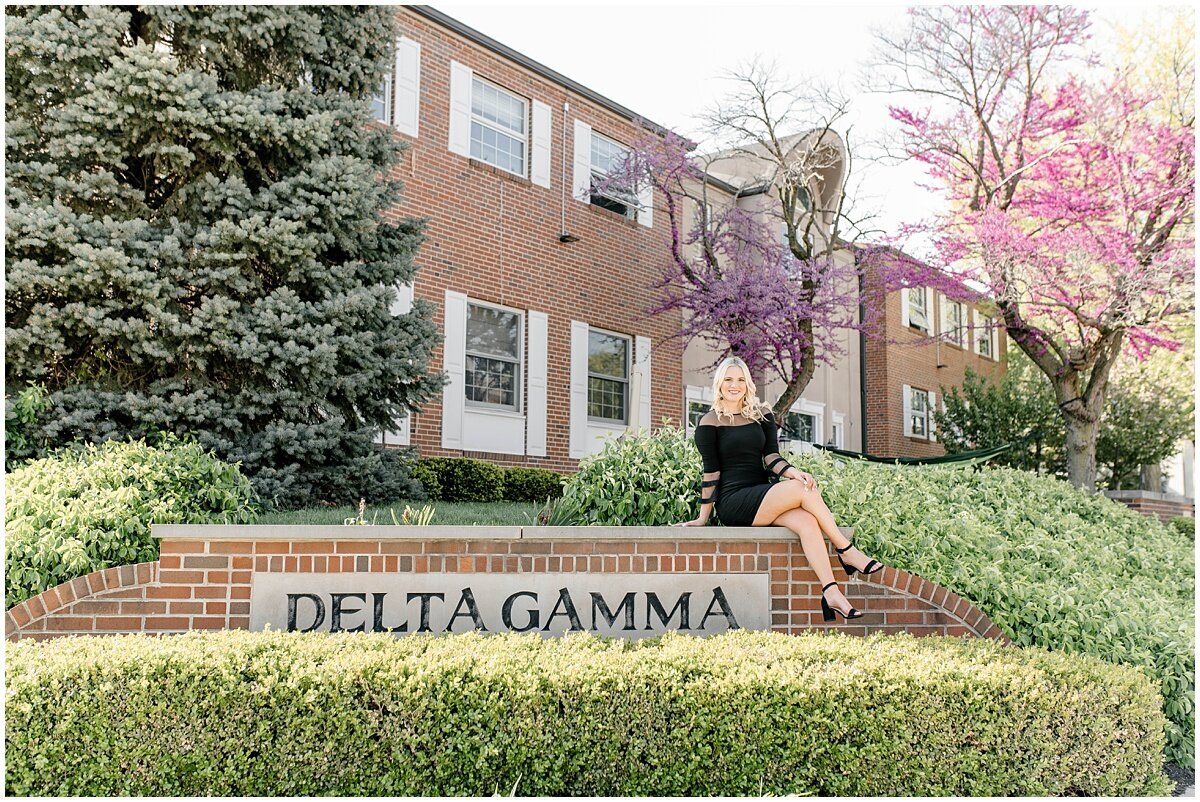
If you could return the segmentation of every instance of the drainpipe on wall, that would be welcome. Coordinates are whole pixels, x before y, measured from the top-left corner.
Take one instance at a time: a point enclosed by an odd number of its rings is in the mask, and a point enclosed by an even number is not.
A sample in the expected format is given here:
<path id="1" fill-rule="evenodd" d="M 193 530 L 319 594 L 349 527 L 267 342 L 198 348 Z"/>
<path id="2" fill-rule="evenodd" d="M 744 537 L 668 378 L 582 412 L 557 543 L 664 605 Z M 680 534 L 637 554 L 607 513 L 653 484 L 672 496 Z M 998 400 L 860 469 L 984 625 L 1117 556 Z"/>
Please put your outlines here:
<path id="1" fill-rule="evenodd" d="M 864 301 L 865 283 L 859 252 L 855 250 L 854 258 L 858 274 L 859 300 L 858 306 L 860 329 L 859 335 L 860 345 L 860 359 L 859 363 L 860 375 L 861 450 L 864 454 L 868 453 L 867 380 L 867 340 L 865 332 L 861 327 L 865 319 L 865 305 Z"/>

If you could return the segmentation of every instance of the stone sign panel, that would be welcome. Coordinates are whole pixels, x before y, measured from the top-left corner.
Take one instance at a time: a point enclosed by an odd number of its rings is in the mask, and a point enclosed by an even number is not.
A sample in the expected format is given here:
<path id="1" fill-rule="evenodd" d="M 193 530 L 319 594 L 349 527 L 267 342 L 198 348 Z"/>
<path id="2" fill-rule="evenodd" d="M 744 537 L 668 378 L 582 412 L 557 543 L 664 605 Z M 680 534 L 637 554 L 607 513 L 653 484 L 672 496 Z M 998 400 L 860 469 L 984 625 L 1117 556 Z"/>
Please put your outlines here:
<path id="1" fill-rule="evenodd" d="M 250 597 L 250 628 L 295 631 L 361 631 L 400 634 L 458 632 L 469 630 L 535 632 L 550 636 L 578 630 L 611 637 L 644 638 L 672 630 L 699 635 L 711 635 L 734 629 L 771 630 L 769 578 L 767 573 L 582 574 L 578 573 L 536 574 L 450 573 L 402 574 L 386 573 L 298 574 L 255 572 Z"/>

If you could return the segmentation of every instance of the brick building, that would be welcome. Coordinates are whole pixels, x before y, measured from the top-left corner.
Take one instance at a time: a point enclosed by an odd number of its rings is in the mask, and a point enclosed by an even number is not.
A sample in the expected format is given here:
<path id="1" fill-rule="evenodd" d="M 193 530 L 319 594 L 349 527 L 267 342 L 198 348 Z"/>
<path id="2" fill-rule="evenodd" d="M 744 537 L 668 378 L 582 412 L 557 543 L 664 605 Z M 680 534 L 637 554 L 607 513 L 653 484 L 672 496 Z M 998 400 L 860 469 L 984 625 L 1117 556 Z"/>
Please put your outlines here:
<path id="1" fill-rule="evenodd" d="M 620 157 L 639 130 L 639 115 L 428 7 L 406 6 L 397 8 L 401 36 L 394 69 L 375 104 L 376 115 L 410 145 L 395 175 L 406 187 L 396 216 L 427 216 L 426 240 L 418 253 L 415 286 L 401 289 L 396 312 L 408 310 L 414 298 L 430 301 L 445 342 L 433 354 L 432 370 L 445 370 L 449 380 L 442 394 L 382 441 L 417 446 L 423 455 L 474 456 L 498 462 L 571 471 L 579 458 L 599 450 L 605 437 L 681 414 L 681 351 L 669 338 L 680 324 L 669 315 L 646 316 L 667 235 L 662 215 L 656 220 L 647 193 L 592 195 L 593 179 Z"/>
<path id="2" fill-rule="evenodd" d="M 962 386 L 967 368 L 993 382 L 1002 378 L 1005 368 L 1006 335 L 994 314 L 975 305 L 954 301 L 928 287 L 914 287 L 891 293 L 878 308 L 880 312 L 878 336 L 865 338 L 864 382 L 866 453 L 891 457 L 921 457 L 942 455 L 946 451 L 938 442 L 932 411 L 945 408 L 940 396 L 943 387 Z"/>
<path id="3" fill-rule="evenodd" d="M 664 418 L 692 423 L 711 402 L 710 352 L 696 342 L 684 349 L 671 338 L 683 322 L 676 314 L 648 315 L 670 238 L 665 214 L 646 190 L 595 194 L 595 180 L 620 159 L 643 128 L 663 130 L 640 115 L 427 6 L 400 6 L 395 66 L 375 100 L 375 117 L 409 145 L 393 175 L 404 183 L 402 202 L 390 214 L 429 218 L 414 285 L 401 288 L 394 312 L 406 312 L 417 298 L 429 302 L 445 341 L 433 353 L 432 370 L 445 370 L 449 380 L 441 394 L 380 440 L 387 445 L 414 445 L 425 456 L 473 456 L 495 462 L 572 471 L 580 458 L 600 450 L 604 440 L 633 428 L 657 425 Z M 1003 335 L 976 342 L 975 332 L 985 327 L 978 310 L 966 309 L 907 291 L 888 300 L 888 345 L 845 334 L 844 361 L 820 367 L 785 421 L 798 449 L 813 442 L 889 455 L 941 454 L 925 405 L 935 403 L 940 386 L 961 383 L 967 364 L 990 376 L 1002 371 Z M 711 200 L 768 215 L 772 188 L 740 157 L 715 162 Z M 835 161 L 811 188 L 824 209 L 837 205 L 825 195 L 842 191 L 842 161 Z M 919 320 L 939 334 L 943 308 L 968 339 L 965 347 L 945 339 L 930 344 Z M 770 404 L 783 388 L 779 383 L 760 388 L 760 396 Z"/>

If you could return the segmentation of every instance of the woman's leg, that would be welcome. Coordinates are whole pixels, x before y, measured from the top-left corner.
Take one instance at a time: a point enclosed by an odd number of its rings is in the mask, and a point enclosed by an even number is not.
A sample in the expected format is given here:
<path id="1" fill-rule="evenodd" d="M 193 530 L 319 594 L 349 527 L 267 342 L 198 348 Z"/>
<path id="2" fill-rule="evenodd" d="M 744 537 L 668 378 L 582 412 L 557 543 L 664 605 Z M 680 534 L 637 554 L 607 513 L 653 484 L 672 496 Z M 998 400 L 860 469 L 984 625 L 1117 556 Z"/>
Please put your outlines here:
<path id="1" fill-rule="evenodd" d="M 817 488 L 807 489 L 798 480 L 789 480 L 777 483 L 768 492 L 761 503 L 753 525 L 768 525 L 789 509 L 800 509 L 809 513 L 817 522 L 821 531 L 825 534 L 837 549 L 844 549 L 850 542 L 839 530 L 832 514 Z M 870 559 L 856 548 L 851 548 L 841 555 L 844 562 L 861 570 L 866 567 Z"/>
<path id="2" fill-rule="evenodd" d="M 816 519 L 812 514 L 800 509 L 791 509 L 778 516 L 772 523 L 789 528 L 798 535 L 807 561 L 817 575 L 819 582 L 823 586 L 835 581 L 824 537 Z M 837 608 L 844 614 L 848 614 L 852 606 L 837 585 L 825 591 L 825 595 L 830 605 Z"/>

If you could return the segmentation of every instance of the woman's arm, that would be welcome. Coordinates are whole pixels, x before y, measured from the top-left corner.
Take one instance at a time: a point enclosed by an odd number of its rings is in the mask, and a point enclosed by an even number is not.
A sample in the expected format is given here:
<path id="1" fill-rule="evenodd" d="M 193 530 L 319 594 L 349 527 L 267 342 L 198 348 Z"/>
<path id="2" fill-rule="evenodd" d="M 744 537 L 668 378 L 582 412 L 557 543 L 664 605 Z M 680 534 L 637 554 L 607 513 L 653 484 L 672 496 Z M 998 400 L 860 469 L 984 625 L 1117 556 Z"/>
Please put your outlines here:
<path id="1" fill-rule="evenodd" d="M 772 412 L 768 411 L 765 416 L 762 424 L 765 436 L 763 451 L 764 466 L 769 471 L 779 477 L 803 481 L 811 486 L 815 486 L 815 481 L 812 476 L 797 469 L 785 460 L 779 452 L 778 443 L 778 428 Z"/>
<path id="2" fill-rule="evenodd" d="M 694 520 L 683 525 L 705 526 L 717 501 L 720 472 L 719 452 L 717 446 L 717 429 L 715 425 L 701 423 L 696 429 L 695 442 L 702 459 L 703 469 L 700 498 L 701 502 L 699 516 Z"/>

